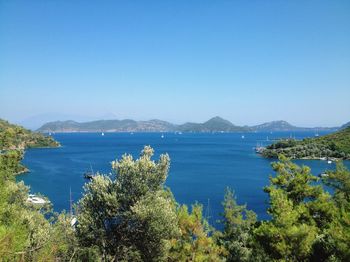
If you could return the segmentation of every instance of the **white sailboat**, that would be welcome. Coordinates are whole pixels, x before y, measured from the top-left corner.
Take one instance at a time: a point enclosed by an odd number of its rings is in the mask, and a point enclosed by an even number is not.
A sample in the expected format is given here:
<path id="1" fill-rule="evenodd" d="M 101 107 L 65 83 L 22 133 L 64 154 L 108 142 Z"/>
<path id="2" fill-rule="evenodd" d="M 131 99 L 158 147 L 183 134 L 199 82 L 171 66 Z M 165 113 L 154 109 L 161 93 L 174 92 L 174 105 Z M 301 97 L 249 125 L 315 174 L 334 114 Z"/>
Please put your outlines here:
<path id="1" fill-rule="evenodd" d="M 70 223 L 71 227 L 73 227 L 74 228 L 77 222 L 77 218 L 74 216 L 73 209 L 73 203 L 72 196 L 71 187 L 70 190 L 70 201 L 69 199 L 70 205 L 70 219 L 71 217 Z"/>

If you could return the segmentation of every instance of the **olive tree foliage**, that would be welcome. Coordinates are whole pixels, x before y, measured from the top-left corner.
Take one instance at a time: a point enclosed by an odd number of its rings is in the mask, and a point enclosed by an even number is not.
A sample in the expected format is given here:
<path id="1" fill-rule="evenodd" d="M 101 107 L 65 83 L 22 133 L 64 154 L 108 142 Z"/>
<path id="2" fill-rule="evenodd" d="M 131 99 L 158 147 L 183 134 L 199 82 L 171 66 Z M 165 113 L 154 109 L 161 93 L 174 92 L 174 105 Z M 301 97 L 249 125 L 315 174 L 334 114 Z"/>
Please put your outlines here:
<path id="1" fill-rule="evenodd" d="M 15 175 L 19 169 L 22 152 L 11 150 L 0 155 L 0 257 L 5 261 L 40 261 L 41 253 L 43 249 L 47 247 L 50 239 L 50 235 L 51 227 L 49 221 L 46 220 L 44 215 L 51 209 L 49 204 L 38 207 L 27 202 L 29 190 L 22 182 L 18 183 L 15 182 Z"/>
<path id="2" fill-rule="evenodd" d="M 78 219 L 77 234 L 80 244 L 87 247 L 95 247 L 99 249 L 102 259 L 107 261 L 157 261 L 165 259 L 170 245 L 170 239 L 176 238 L 179 233 L 175 201 L 164 186 L 168 173 L 170 162 L 168 155 L 161 155 L 158 161 L 152 161 L 154 151 L 151 147 L 145 146 L 141 153 L 139 159 L 134 160 L 131 155 L 123 155 L 120 160 L 112 162 L 112 168 L 115 172 L 115 176 L 96 175 L 89 184 L 85 185 L 83 198 L 78 202 Z"/>

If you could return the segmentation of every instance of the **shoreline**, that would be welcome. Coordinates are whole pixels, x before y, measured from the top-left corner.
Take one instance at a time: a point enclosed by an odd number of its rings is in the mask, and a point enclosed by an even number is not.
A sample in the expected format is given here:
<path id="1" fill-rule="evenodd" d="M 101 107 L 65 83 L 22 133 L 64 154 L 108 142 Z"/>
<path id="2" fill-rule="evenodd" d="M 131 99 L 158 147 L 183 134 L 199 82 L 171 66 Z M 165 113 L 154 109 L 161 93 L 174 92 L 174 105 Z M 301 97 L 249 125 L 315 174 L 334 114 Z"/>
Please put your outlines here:
<path id="1" fill-rule="evenodd" d="M 22 161 L 24 158 L 26 151 L 26 150 L 31 149 L 53 149 L 62 147 L 62 145 L 61 144 L 57 142 L 59 144 L 55 146 L 49 146 L 31 147 L 27 147 L 23 149 L 18 148 L 16 149 L 11 149 L 14 150 L 22 151 L 23 155 L 23 159 L 21 159 L 20 162 L 21 166 L 22 165 L 22 170 L 21 170 L 14 174 L 16 176 L 14 177 L 21 175 L 26 174 L 31 172 L 29 168 L 22 164 Z"/>
<path id="2" fill-rule="evenodd" d="M 294 158 L 286 156 L 288 158 L 292 160 L 310 160 L 327 161 L 337 162 L 340 161 L 350 161 L 350 159 L 348 158 L 339 158 L 331 157 L 327 158 L 327 157 L 322 158 L 316 157 L 310 157 Z M 267 157 L 263 156 L 264 158 L 271 159 L 278 159 L 278 157 Z"/>
<path id="3" fill-rule="evenodd" d="M 16 173 L 15 172 L 15 176 L 23 175 L 24 174 L 32 172 L 25 166 L 22 167 L 24 168 L 20 171 Z"/>

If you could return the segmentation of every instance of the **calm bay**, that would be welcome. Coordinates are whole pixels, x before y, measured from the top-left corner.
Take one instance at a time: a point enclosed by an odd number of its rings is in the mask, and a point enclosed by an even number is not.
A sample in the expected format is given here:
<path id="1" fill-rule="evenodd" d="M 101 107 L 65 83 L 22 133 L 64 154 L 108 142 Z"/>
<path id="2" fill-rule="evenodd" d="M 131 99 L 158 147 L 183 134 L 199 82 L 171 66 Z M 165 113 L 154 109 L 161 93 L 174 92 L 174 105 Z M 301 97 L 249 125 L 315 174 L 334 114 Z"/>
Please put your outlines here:
<path id="1" fill-rule="evenodd" d="M 16 177 L 18 181 L 23 180 L 26 185 L 30 186 L 32 193 L 41 193 L 47 196 L 53 204 L 55 211 L 69 210 L 70 202 L 70 189 L 74 203 L 82 196 L 83 186 L 87 181 L 83 176 L 84 172 L 89 171 L 91 166 L 94 172 L 108 174 L 112 172 L 110 162 L 120 158 L 125 153 L 132 154 L 136 159 L 144 145 L 151 145 L 155 150 L 155 160 L 163 153 L 168 153 L 171 159 L 170 172 L 166 184 L 172 191 L 178 203 L 189 204 L 197 202 L 204 204 L 204 213 L 213 225 L 218 220 L 222 211 L 221 203 L 223 199 L 225 188 L 230 187 L 236 192 L 238 204 L 245 204 L 257 213 L 259 219 L 269 219 L 266 211 L 268 200 L 267 194 L 263 192 L 263 187 L 269 184 L 269 175 L 273 174 L 270 163 L 277 160 L 266 159 L 256 154 L 254 148 L 257 144 L 266 146 L 274 140 L 292 136 L 298 139 L 314 136 L 314 132 L 271 132 L 266 133 L 169 133 L 105 133 L 103 137 L 100 133 L 57 133 L 52 136 L 63 145 L 59 148 L 31 149 L 26 151 L 23 162 L 32 172 Z M 335 163 L 329 164 L 325 161 L 315 160 L 295 160 L 296 163 L 311 166 L 313 175 L 317 175 L 328 169 L 335 169 Z M 345 165 L 350 166 L 349 160 Z M 321 131 L 320 135 L 327 134 Z"/>

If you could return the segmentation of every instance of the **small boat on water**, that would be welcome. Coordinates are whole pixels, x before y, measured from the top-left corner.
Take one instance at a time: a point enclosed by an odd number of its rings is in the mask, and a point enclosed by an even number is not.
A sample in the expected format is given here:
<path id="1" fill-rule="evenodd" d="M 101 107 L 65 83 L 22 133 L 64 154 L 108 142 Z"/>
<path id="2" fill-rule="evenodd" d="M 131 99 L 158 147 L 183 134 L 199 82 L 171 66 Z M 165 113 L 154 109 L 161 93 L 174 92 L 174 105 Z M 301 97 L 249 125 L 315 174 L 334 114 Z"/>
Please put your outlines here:
<path id="1" fill-rule="evenodd" d="M 89 172 L 85 172 L 84 174 L 84 178 L 88 179 L 92 179 L 94 176 L 94 174 L 88 171 Z"/>
<path id="2" fill-rule="evenodd" d="M 255 152 L 258 154 L 262 154 L 262 153 L 265 149 L 265 147 L 261 146 L 255 148 Z"/>
<path id="3" fill-rule="evenodd" d="M 326 173 L 322 173 L 318 175 L 318 176 L 322 178 L 322 177 L 326 177 L 330 176 Z"/>
<path id="4" fill-rule="evenodd" d="M 257 154 L 262 154 L 262 153 L 265 149 L 265 147 L 261 144 L 263 143 L 258 143 L 257 141 L 257 144 L 255 148 L 253 148 Z"/>
<path id="5" fill-rule="evenodd" d="M 318 129 L 317 129 L 314 135 L 315 137 L 319 137 Z"/>
<path id="6" fill-rule="evenodd" d="M 44 199 L 33 194 L 29 194 L 27 200 L 27 202 L 34 204 L 45 204 L 47 201 Z"/>
<path id="7" fill-rule="evenodd" d="M 104 132 L 103 133 L 102 131 L 101 136 L 104 136 Z"/>
<path id="8" fill-rule="evenodd" d="M 85 172 L 84 174 L 84 178 L 87 179 L 91 179 L 95 176 L 95 172 L 94 174 L 91 164 L 90 166 L 90 170 Z"/>
<path id="9" fill-rule="evenodd" d="M 71 218 L 70 223 L 71 227 L 75 227 L 76 223 L 78 222 L 76 217 L 72 217 L 72 220 Z"/>

